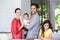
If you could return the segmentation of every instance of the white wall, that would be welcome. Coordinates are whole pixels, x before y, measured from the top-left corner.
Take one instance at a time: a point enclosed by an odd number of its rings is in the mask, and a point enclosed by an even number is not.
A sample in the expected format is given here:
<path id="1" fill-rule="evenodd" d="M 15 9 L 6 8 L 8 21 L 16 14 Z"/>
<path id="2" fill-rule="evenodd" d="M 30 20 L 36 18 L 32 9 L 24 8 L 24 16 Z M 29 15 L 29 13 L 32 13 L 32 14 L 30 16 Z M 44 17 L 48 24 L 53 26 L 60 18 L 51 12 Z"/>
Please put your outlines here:
<path id="1" fill-rule="evenodd" d="M 28 4 L 29 3 L 28 0 L 0 0 L 0 32 L 10 32 L 11 29 L 11 20 L 14 18 L 15 15 L 14 10 L 15 10 L 15 8 L 21 8 L 23 12 L 26 11 L 29 12 L 29 4 Z M 24 5 L 26 5 L 27 4 L 27 6 L 26 7 Z M 27 2 L 28 2 L 28 3 Z M 22 3 L 22 4 L 21 4 Z"/>
<path id="2" fill-rule="evenodd" d="M 21 4 L 22 14 L 23 14 L 27 12 L 29 15 L 30 17 L 31 15 L 30 8 L 31 0 L 21 0 Z"/>

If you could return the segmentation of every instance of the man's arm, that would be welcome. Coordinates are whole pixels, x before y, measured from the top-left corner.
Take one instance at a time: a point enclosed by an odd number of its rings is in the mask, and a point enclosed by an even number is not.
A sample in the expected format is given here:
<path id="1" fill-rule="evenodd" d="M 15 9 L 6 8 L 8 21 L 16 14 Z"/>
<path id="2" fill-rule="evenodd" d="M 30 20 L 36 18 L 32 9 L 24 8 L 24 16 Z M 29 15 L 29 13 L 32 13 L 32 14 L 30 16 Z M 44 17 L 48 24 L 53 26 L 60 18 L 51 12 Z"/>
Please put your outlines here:
<path id="1" fill-rule="evenodd" d="M 39 18 L 35 16 L 35 19 L 34 17 L 30 24 L 26 27 L 28 30 L 31 30 L 34 26 L 35 25 L 38 23 L 39 19 Z"/>

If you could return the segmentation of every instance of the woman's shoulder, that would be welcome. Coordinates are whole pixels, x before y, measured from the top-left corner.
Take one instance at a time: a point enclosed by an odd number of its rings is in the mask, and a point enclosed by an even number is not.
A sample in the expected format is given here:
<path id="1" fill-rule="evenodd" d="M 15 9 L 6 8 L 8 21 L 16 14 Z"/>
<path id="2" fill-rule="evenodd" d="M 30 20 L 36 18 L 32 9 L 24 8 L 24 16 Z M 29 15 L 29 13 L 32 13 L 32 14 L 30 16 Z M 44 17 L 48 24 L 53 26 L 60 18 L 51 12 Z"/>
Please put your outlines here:
<path id="1" fill-rule="evenodd" d="M 18 20 L 15 18 L 13 18 L 12 22 L 16 22 Z"/>

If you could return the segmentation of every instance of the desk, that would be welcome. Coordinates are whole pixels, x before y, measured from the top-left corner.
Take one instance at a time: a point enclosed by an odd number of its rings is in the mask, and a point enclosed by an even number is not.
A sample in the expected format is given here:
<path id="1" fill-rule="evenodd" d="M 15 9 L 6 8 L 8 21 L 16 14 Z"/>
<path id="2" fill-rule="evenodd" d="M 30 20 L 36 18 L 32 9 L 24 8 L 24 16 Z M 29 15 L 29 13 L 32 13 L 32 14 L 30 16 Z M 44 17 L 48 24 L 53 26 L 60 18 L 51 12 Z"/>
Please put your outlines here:
<path id="1" fill-rule="evenodd" d="M 11 40 L 12 38 L 11 32 L 0 32 L 0 40 Z"/>

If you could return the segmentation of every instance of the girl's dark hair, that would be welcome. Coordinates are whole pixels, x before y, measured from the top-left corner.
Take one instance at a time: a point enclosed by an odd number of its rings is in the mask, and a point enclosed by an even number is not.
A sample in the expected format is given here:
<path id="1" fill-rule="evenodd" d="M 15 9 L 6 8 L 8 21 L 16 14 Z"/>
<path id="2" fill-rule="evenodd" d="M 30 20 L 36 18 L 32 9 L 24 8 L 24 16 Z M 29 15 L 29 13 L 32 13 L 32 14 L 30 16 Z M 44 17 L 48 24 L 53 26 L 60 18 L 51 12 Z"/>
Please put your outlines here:
<path id="1" fill-rule="evenodd" d="M 45 20 L 43 24 L 42 22 L 42 26 L 41 29 L 42 27 L 41 31 L 42 29 L 42 34 L 41 34 L 44 38 L 44 30 L 45 32 L 44 28 L 44 24 L 48 23 L 49 25 L 49 26 L 48 30 L 49 28 L 52 29 L 52 26 L 49 20 Z"/>
<path id="2" fill-rule="evenodd" d="M 20 8 L 16 8 L 15 10 L 15 14 L 17 10 L 22 10 Z"/>

